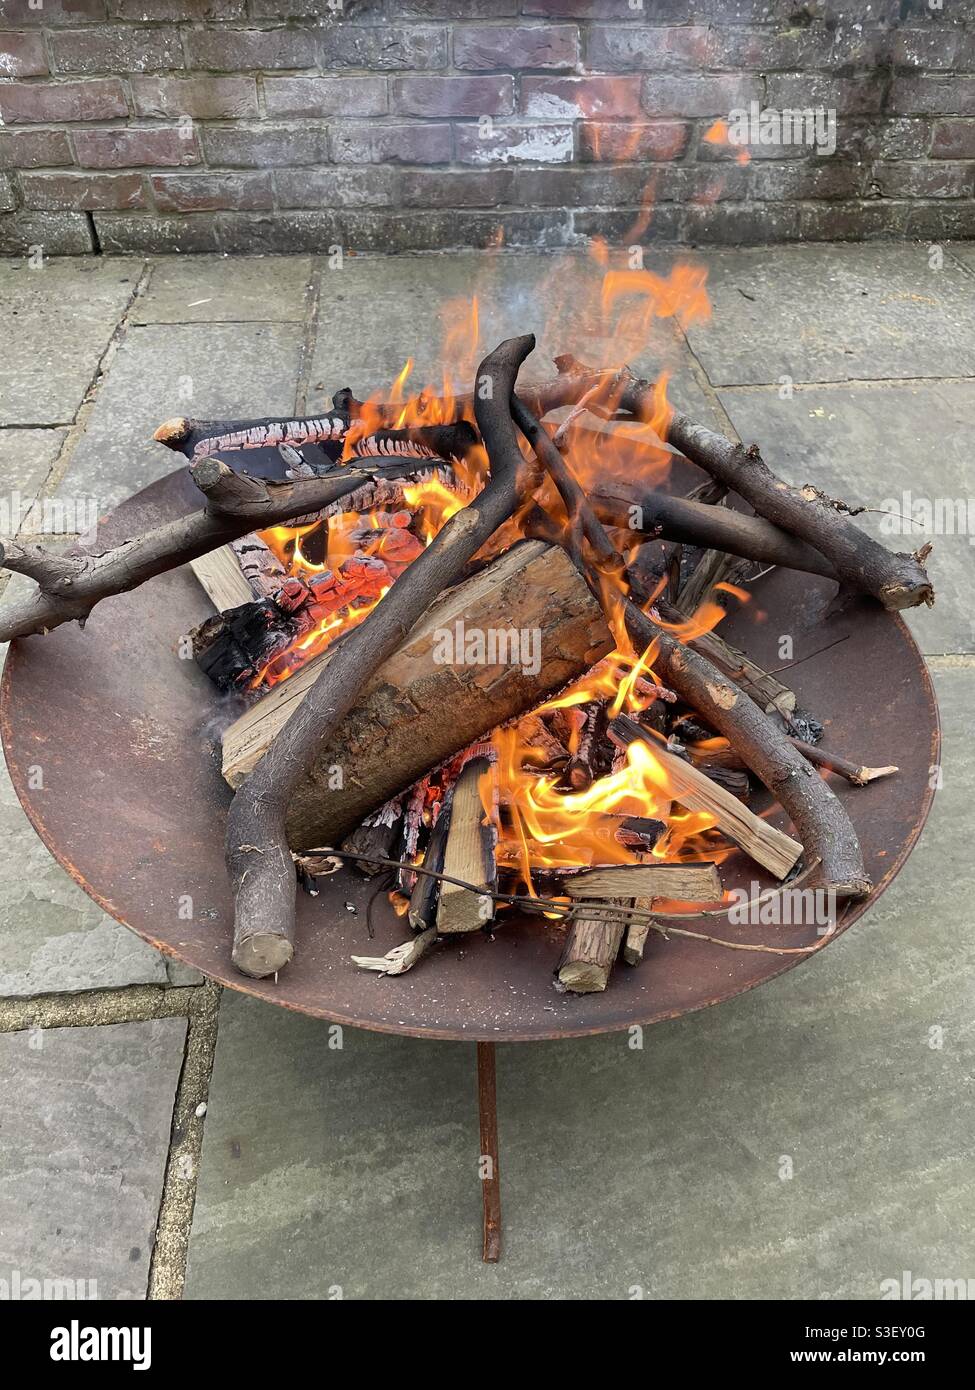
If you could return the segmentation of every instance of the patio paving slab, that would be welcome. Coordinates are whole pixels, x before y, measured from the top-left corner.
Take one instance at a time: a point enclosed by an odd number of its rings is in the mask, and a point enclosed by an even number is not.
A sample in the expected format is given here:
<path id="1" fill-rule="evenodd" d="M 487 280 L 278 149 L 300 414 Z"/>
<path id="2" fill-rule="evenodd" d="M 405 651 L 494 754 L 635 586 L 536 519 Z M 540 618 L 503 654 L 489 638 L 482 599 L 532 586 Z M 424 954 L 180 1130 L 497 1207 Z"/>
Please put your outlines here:
<path id="1" fill-rule="evenodd" d="M 165 983 L 168 979 L 166 959 L 109 916 L 77 886 L 52 857 L 23 813 L 0 753 L 0 997 L 16 997 L 145 983 Z"/>
<path id="2" fill-rule="evenodd" d="M 4 306 L 4 332 L 0 350 L 0 425 L 38 426 L 71 422 L 78 411 L 116 326 L 130 300 L 141 273 L 142 261 L 68 258 L 63 260 L 47 260 L 40 269 L 32 270 L 25 259 L 0 260 L 0 301 Z"/>
<path id="3" fill-rule="evenodd" d="M 176 1088 L 183 1056 L 186 1021 L 175 1018 L 148 1022 L 65 1029 L 20 1031 L 0 1036 L 0 1068 L 6 1082 L 0 1090 L 0 1265 L 4 1279 L 16 1271 L 20 1279 L 85 1281 L 76 1293 L 105 1300 L 144 1298 L 162 1188 Z"/>
<path id="4" fill-rule="evenodd" d="M 975 432 L 975 381 L 867 386 L 809 386 L 796 389 L 790 399 L 781 399 L 776 389 L 724 389 L 718 395 L 744 441 L 758 442 L 771 468 L 796 486 L 809 482 L 850 504 L 875 509 L 858 515 L 854 522 L 890 549 L 911 552 L 930 540 L 934 547 L 927 566 L 937 593 L 934 608 L 906 611 L 904 617 L 925 654 L 974 652 L 975 638 L 971 600 L 975 569 L 975 504 L 971 504 L 971 442 Z M 893 512 L 935 521 L 936 525 L 912 525 Z M 941 534 L 945 521 L 955 534 Z"/>
<path id="5" fill-rule="evenodd" d="M 974 1139 L 964 1104 L 975 1056 L 970 1020 L 975 946 L 967 926 L 975 876 L 967 850 L 967 809 L 975 792 L 975 756 L 968 733 L 973 673 L 951 669 L 936 674 L 947 737 L 944 781 L 927 832 L 900 877 L 869 915 L 823 955 L 746 996 L 645 1032 L 643 1050 L 631 1049 L 627 1035 L 499 1049 L 499 1101 L 505 1237 L 501 1264 L 480 1264 L 473 1048 L 345 1031 L 343 1051 L 328 1050 L 328 1025 L 229 994 L 224 996 L 189 1262 L 188 1297 L 316 1298 L 339 1286 L 345 1298 L 395 1299 L 878 1298 L 887 1277 L 970 1277 L 975 1220 Z M 940 883 L 936 913 L 931 911 L 931 883 Z"/>
<path id="6" fill-rule="evenodd" d="M 166 419 L 181 415 L 202 419 L 290 414 L 294 409 L 302 336 L 288 323 L 194 325 L 153 325 L 130 328 L 120 348 L 59 489 L 67 495 L 95 496 L 102 511 L 179 467 L 183 457 L 152 440 L 153 431 Z"/>
<path id="7" fill-rule="evenodd" d="M 38 495 L 58 455 L 67 431 L 63 429 L 24 429 L 13 428 L 0 430 L 0 496 L 7 501 L 9 516 L 0 514 L 0 536 L 12 536 L 18 529 L 20 520 L 24 519 L 23 512 Z M 22 506 L 19 510 L 14 504 L 14 498 L 18 493 Z"/>
<path id="8" fill-rule="evenodd" d="M 785 375 L 797 382 L 837 382 L 860 379 L 975 376 L 975 302 L 970 275 L 945 255 L 942 270 L 931 269 L 926 244 L 870 244 L 790 246 L 697 253 L 709 270 L 707 288 L 714 308 L 709 322 L 690 326 L 687 338 L 715 386 L 775 384 Z"/>
<path id="9" fill-rule="evenodd" d="M 131 321 L 138 324 L 163 323 L 276 321 L 302 323 L 308 309 L 307 294 L 312 263 L 309 257 L 236 258 L 212 256 L 166 258 L 153 263 L 148 287 L 134 308 Z"/>

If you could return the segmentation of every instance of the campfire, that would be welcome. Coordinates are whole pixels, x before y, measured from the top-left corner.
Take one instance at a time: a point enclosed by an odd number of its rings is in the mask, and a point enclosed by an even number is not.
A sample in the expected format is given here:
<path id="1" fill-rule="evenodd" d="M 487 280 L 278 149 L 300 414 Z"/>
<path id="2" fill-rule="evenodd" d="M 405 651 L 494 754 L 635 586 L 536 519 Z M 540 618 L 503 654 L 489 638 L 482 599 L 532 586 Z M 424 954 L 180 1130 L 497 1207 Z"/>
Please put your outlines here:
<path id="1" fill-rule="evenodd" d="M 556 987 L 573 993 L 606 989 L 618 959 L 639 966 L 650 932 L 700 937 L 718 948 L 807 953 L 820 948 L 831 927 L 801 948 L 732 941 L 719 931 L 730 904 L 720 867 L 733 853 L 748 855 L 770 896 L 798 886 L 824 893 L 837 910 L 872 891 L 856 832 L 829 779 L 861 786 L 898 768 L 861 766 L 854 749 L 823 746 L 828 710 L 802 710 L 783 670 L 767 671 L 721 637 L 721 621 L 740 604 L 760 605 L 762 577 L 780 565 L 837 581 L 836 604 L 868 599 L 892 611 L 934 602 L 926 555 L 889 552 L 856 525 L 851 510 L 810 483 L 794 488 L 777 477 L 759 453 L 693 422 L 670 401 L 666 375 L 643 381 L 621 364 L 590 366 L 563 354 L 548 381 L 518 383 L 535 338 L 510 338 L 478 360 L 477 302 L 453 317 L 444 352 L 451 380 L 411 393 L 411 363 L 389 390 L 362 401 L 344 387 L 325 416 L 224 422 L 171 419 L 155 438 L 185 456 L 204 506 L 112 549 L 62 555 L 6 542 L 2 563 L 37 580 L 37 591 L 0 609 L 0 640 L 42 633 L 167 570 L 189 561 L 217 611 L 188 637 L 193 659 L 228 700 L 220 751 L 223 775 L 235 792 L 227 827 L 227 863 L 237 905 L 232 959 L 242 973 L 263 978 L 286 968 L 294 953 L 295 886 L 317 894 L 344 865 L 371 878 L 402 920 L 404 941 L 384 956 L 354 956 L 348 966 L 399 976 L 452 938 L 515 929 L 518 913 L 541 913 L 551 926 Z M 708 312 L 703 273 L 680 265 L 666 277 L 600 266 L 601 319 L 624 349 L 641 344 L 655 318 L 690 320 Z M 703 912 L 715 921 L 714 935 L 680 925 Z M 683 496 L 672 486 L 676 475 L 697 479 Z"/>

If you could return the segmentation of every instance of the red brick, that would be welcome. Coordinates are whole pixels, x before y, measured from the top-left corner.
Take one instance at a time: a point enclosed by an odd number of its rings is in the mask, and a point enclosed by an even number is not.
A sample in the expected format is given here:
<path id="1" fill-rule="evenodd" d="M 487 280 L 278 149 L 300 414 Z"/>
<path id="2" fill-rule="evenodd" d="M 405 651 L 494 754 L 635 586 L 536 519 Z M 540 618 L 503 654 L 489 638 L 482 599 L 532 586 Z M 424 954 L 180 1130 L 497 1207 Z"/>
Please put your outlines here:
<path id="1" fill-rule="evenodd" d="M 103 25 L 96 29 L 80 30 L 50 34 L 49 41 L 51 46 L 54 72 L 79 74 L 140 72 L 183 67 L 183 60 L 179 34 L 175 28 Z"/>
<path id="2" fill-rule="evenodd" d="M 93 211 L 97 209 L 130 209 L 146 207 L 147 202 L 141 174 L 108 175 L 104 174 L 22 174 L 21 187 L 25 207 L 46 211 Z"/>
<path id="3" fill-rule="evenodd" d="M 157 127 L 141 128 L 129 126 L 121 128 L 75 131 L 72 137 L 78 164 L 86 167 L 104 169 L 127 167 L 160 166 L 178 166 L 198 163 L 200 159 L 199 143 L 195 130 L 188 128 L 186 134 L 174 127 Z"/>
<path id="4" fill-rule="evenodd" d="M 234 173 L 166 174 L 151 176 L 151 182 L 157 208 L 163 212 L 205 212 L 225 209 L 241 211 L 260 211 L 274 207 L 270 172 Z"/>
<path id="5" fill-rule="evenodd" d="M 587 66 L 596 71 L 619 71 L 650 70 L 658 73 L 701 69 L 706 67 L 709 31 L 706 26 L 654 27 L 646 25 L 625 25 L 610 27 L 595 26 L 588 35 Z"/>
<path id="6" fill-rule="evenodd" d="M 509 74 L 495 77 L 454 77 L 420 76 L 391 79 L 390 96 L 393 111 L 410 116 L 494 116 L 511 114 L 513 110 L 513 79 Z"/>
<path id="7" fill-rule="evenodd" d="M 267 111 L 270 117 L 373 116 L 385 114 L 388 108 L 386 78 L 371 76 L 301 78 L 270 77 L 265 80 L 264 87 Z"/>
<path id="8" fill-rule="evenodd" d="M 538 68 L 574 69 L 580 61 L 578 29 L 572 25 L 544 25 L 480 26 L 473 25 L 454 29 L 454 66 L 469 70 Z"/>
<path id="9" fill-rule="evenodd" d="M 679 158 L 685 152 L 691 127 L 687 122 L 665 121 L 651 123 L 598 121 L 583 123 L 580 128 L 580 155 L 582 159 L 618 162 L 633 161 L 665 161 Z"/>
<path id="10" fill-rule="evenodd" d="M 521 108 L 526 115 L 553 120 L 573 120 L 580 117 L 603 119 L 634 117 L 641 115 L 641 77 L 635 76 L 615 76 L 560 77 L 524 76 L 521 82 Z"/>
<path id="11" fill-rule="evenodd" d="M 317 31 L 310 28 L 281 28 L 267 30 L 219 28 L 185 31 L 187 66 L 231 73 L 252 70 L 281 69 L 314 69 L 317 65 Z"/>
<path id="12" fill-rule="evenodd" d="M 332 158 L 336 163 L 379 163 L 440 164 L 449 163 L 451 158 L 451 133 L 449 124 L 431 123 L 419 125 L 358 125 L 336 126 L 332 128 L 330 142 Z"/>
<path id="13" fill-rule="evenodd" d="M 63 131 L 43 129 L 0 132 L 0 168 L 15 169 L 27 169 L 43 167 L 56 167 L 74 164 L 67 133 Z"/>
<path id="14" fill-rule="evenodd" d="M 210 126 L 203 128 L 202 136 L 207 162 L 211 167 L 270 168 L 316 165 L 329 162 L 328 133 L 326 127 L 307 124 L 283 125 L 263 124 L 254 128 Z"/>
<path id="15" fill-rule="evenodd" d="M 14 78 L 44 75 L 48 74 L 48 66 L 44 50 L 43 39 L 40 33 L 0 33 L 0 76 Z"/>
<path id="16" fill-rule="evenodd" d="M 455 133 L 457 159 L 462 163 L 480 165 L 515 162 L 571 163 L 574 147 L 573 127 L 571 123 L 540 123 L 513 122 L 494 124 L 489 131 L 474 125 L 457 126 Z"/>
<path id="17" fill-rule="evenodd" d="M 929 25 L 922 29 L 902 29 L 893 36 L 892 55 L 895 64 L 908 69 L 969 71 L 975 63 L 975 33 L 942 26 Z"/>
<path id="18" fill-rule="evenodd" d="M 189 78 L 135 77 L 131 83 L 137 112 L 141 117 L 168 118 L 187 116 L 203 119 L 213 119 L 258 116 L 256 81 L 253 77 L 222 77 L 214 78 L 198 76 Z"/>
<path id="19" fill-rule="evenodd" d="M 958 159 L 975 158 L 975 120 L 949 119 L 935 122 L 933 140 L 930 153 L 932 158 L 941 159 Z"/>
<path id="20" fill-rule="evenodd" d="M 0 115 L 6 124 L 21 123 L 52 124 L 110 119 L 127 116 L 128 112 L 121 81 L 113 78 L 78 82 L 54 83 L 0 83 Z"/>

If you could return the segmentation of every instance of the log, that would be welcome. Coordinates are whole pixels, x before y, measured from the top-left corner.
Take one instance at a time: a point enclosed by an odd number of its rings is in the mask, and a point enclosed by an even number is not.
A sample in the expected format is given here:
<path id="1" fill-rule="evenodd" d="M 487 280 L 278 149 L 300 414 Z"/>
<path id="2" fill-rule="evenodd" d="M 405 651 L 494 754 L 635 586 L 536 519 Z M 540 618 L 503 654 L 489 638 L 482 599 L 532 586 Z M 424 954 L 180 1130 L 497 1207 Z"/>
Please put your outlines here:
<path id="1" fill-rule="evenodd" d="M 660 864 L 610 866 L 565 877 L 564 890 L 581 905 L 573 917 L 557 971 L 560 983 L 573 994 L 605 991 L 625 934 L 627 941 L 623 956 L 633 965 L 642 957 L 643 945 L 651 927 L 648 923 L 629 922 L 624 912 L 617 920 L 604 910 L 587 915 L 585 904 L 598 899 L 603 909 L 607 904 L 622 909 L 636 907 L 644 909 L 657 898 L 704 903 L 720 900 L 722 891 L 715 864 Z"/>
<path id="2" fill-rule="evenodd" d="M 242 572 L 233 547 L 229 543 L 191 561 L 191 569 L 213 604 L 218 613 L 249 603 L 253 597 L 253 592 Z"/>
<path id="3" fill-rule="evenodd" d="M 450 822 L 446 840 L 443 868 L 444 874 L 493 890 L 497 876 L 495 853 L 497 839 L 496 788 L 490 806 L 485 805 L 483 785 L 497 759 L 492 751 L 468 759 L 452 792 L 450 807 Z M 474 894 L 454 883 L 442 882 L 437 911 L 437 928 L 441 934 L 470 932 L 482 929 L 494 916 L 493 898 L 486 894 Z"/>
<path id="4" fill-rule="evenodd" d="M 676 901 L 711 902 L 720 900 L 723 889 L 714 863 L 662 863 L 610 866 L 585 870 L 564 876 L 563 889 L 571 898 L 586 899 L 613 897 L 621 900 L 636 897 L 664 898 Z"/>
<path id="5" fill-rule="evenodd" d="M 646 942 L 653 927 L 651 922 L 634 920 L 629 922 L 625 934 L 622 953 L 624 961 L 632 967 L 642 963 Z M 631 901 L 631 905 L 637 909 L 648 912 L 652 910 L 653 898 L 638 898 Z"/>
<path id="6" fill-rule="evenodd" d="M 666 775 L 667 789 L 677 801 L 687 809 L 713 815 L 721 832 L 777 878 L 782 879 L 789 874 L 803 853 L 802 844 L 754 814 L 730 791 L 710 778 L 691 763 L 669 752 L 629 716 L 620 715 L 610 724 L 610 736 L 622 745 L 638 740 L 647 744 Z"/>
<path id="7" fill-rule="evenodd" d="M 746 514 L 731 508 L 648 490 L 640 484 L 614 481 L 599 483 L 590 499 L 597 517 L 605 525 L 681 544 L 723 551 L 763 565 L 774 565 L 820 575 L 838 581 L 837 572 L 830 562 L 813 547 L 759 516 Z"/>
<path id="8" fill-rule="evenodd" d="M 843 777 L 854 786 L 865 786 L 870 782 L 897 773 L 900 769 L 895 765 L 869 767 L 857 764 L 835 753 L 793 737 L 790 741 L 806 759 L 814 765 Z"/>
<path id="9" fill-rule="evenodd" d="M 325 666 L 244 785 L 236 792 L 228 817 L 225 857 L 235 900 L 233 963 L 244 973 L 260 977 L 275 973 L 293 957 L 295 920 L 295 869 L 287 841 L 287 814 L 296 789 L 309 772 L 317 755 L 355 704 L 362 687 L 395 652 L 441 591 L 456 583 L 466 565 L 515 510 L 535 484 L 535 470 L 520 451 L 509 408 L 519 367 L 534 347 L 533 335 L 506 341 L 485 358 L 478 369 L 475 412 L 490 462 L 490 478 L 484 490 L 450 520 L 362 624 L 343 639 L 343 659 Z"/>
<path id="10" fill-rule="evenodd" d="M 355 708 L 316 755 L 313 766 L 295 790 L 288 812 L 288 841 L 297 849 L 338 842 L 374 807 L 414 782 L 422 774 L 496 726 L 537 705 L 547 693 L 562 687 L 612 648 L 612 639 L 594 599 L 562 550 L 526 541 L 438 600 L 396 653 L 362 686 Z M 232 787 L 240 787 L 333 657 L 344 660 L 348 636 L 256 702 L 224 733 L 223 774 Z M 467 631 L 507 631 L 516 613 L 519 628 L 538 629 L 540 670 L 526 676 L 519 667 L 503 664 L 455 666 L 437 662 L 438 632 L 456 634 L 458 620 Z M 336 788 L 329 769 L 343 769 L 343 787 Z"/>
<path id="11" fill-rule="evenodd" d="M 401 975 L 411 969 L 435 944 L 437 937 L 436 927 L 431 927 L 393 948 L 384 957 L 370 957 L 354 955 L 350 958 L 359 968 L 392 976 Z"/>
<path id="12" fill-rule="evenodd" d="M 626 929 L 626 918 L 609 919 L 604 915 L 586 916 L 584 906 L 571 920 L 571 925 L 557 969 L 558 980 L 563 987 L 573 993 L 603 992 L 606 988 Z M 626 899 L 611 899 L 611 906 L 623 907 L 628 905 Z"/>
<path id="13" fill-rule="evenodd" d="M 756 445 L 746 448 L 694 422 L 679 412 L 671 410 L 664 441 L 750 504 L 759 515 L 818 550 L 831 564 L 839 581 L 855 591 L 870 593 L 892 611 L 934 602 L 934 589 L 924 567 L 930 545 L 913 554 L 889 551 L 858 528 L 849 518 L 850 509 L 810 485 L 796 489 L 769 470 Z M 654 386 L 622 368 L 617 373 L 612 397 L 616 407 L 648 423 L 655 415 Z M 568 394 L 580 400 L 579 390 L 597 374 L 568 354 L 555 358 L 557 369 L 566 377 Z"/>
<path id="14" fill-rule="evenodd" d="M 131 590 L 155 576 L 192 561 L 256 529 L 319 515 L 323 509 L 379 479 L 409 476 L 417 470 L 415 458 L 361 458 L 326 475 L 289 481 L 266 481 L 236 472 L 217 459 L 204 458 L 190 468 L 191 476 L 206 498 L 206 507 L 123 541 L 109 551 L 78 547 L 63 555 L 36 545 L 23 545 L 12 540 L 0 544 L 0 566 L 36 580 L 38 590 L 0 606 L 0 642 L 49 631 L 70 620 L 84 622 L 96 605 L 106 597 Z"/>

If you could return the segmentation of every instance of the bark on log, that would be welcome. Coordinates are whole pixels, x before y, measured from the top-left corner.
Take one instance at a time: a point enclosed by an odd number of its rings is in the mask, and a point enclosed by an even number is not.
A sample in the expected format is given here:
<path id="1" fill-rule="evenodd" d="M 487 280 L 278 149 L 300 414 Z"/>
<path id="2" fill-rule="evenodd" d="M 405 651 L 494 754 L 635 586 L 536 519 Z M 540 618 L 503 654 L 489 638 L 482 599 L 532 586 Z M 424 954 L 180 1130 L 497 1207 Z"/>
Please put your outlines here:
<path id="1" fill-rule="evenodd" d="M 327 475 L 290 481 L 266 481 L 236 472 L 214 459 L 203 459 L 191 468 L 191 476 L 206 497 L 207 507 L 126 540 L 106 552 L 95 547 L 75 550 L 64 556 L 13 541 L 0 544 L 0 566 L 37 580 L 37 591 L 0 607 L 0 642 L 46 632 L 70 620 L 84 622 L 98 602 L 107 597 L 133 589 L 152 578 L 195 559 L 254 530 L 312 515 L 379 478 L 409 477 L 418 467 L 413 458 L 362 458 Z"/>
<path id="2" fill-rule="evenodd" d="M 308 771 L 319 748 L 328 741 L 356 701 L 363 683 L 395 652 L 438 594 L 457 580 L 464 566 L 514 511 L 531 486 L 533 471 L 519 450 L 509 408 L 518 369 L 534 346 L 533 335 L 504 342 L 479 365 L 476 389 L 476 417 L 490 459 L 491 477 L 484 491 L 453 517 L 364 621 L 342 641 L 343 661 L 329 663 L 233 800 L 228 817 L 226 859 L 235 898 L 234 964 L 245 973 L 262 977 L 281 969 L 293 956 L 295 913 L 295 871 L 286 835 L 287 812 L 296 789 Z"/>
<path id="3" fill-rule="evenodd" d="M 394 655 L 364 683 L 353 710 L 319 749 L 291 798 L 287 821 L 289 842 L 298 849 L 335 843 L 377 805 L 403 789 L 429 769 L 501 723 L 537 705 L 547 692 L 558 690 L 613 647 L 599 607 L 563 551 L 529 541 L 515 547 L 478 574 L 441 597 Z M 223 774 L 234 788 L 241 785 L 332 659 L 344 664 L 352 633 L 260 699 L 224 733 Z M 539 671 L 531 676 L 511 664 L 448 665 L 434 659 L 444 645 L 437 632 L 456 635 L 458 622 L 468 631 L 507 631 L 513 624 L 540 632 Z M 335 789 L 329 768 L 343 768 L 343 788 Z M 391 592 L 414 571 L 416 561 Z"/>

